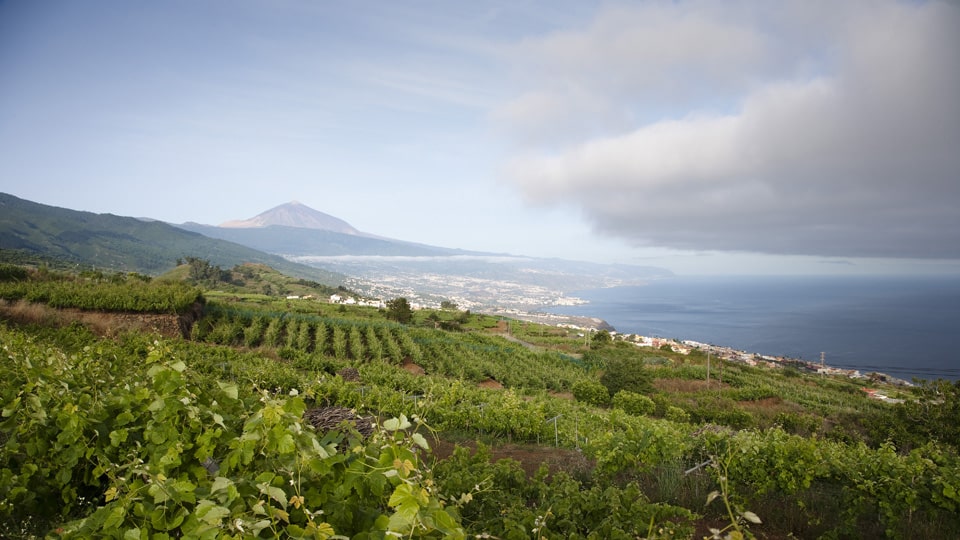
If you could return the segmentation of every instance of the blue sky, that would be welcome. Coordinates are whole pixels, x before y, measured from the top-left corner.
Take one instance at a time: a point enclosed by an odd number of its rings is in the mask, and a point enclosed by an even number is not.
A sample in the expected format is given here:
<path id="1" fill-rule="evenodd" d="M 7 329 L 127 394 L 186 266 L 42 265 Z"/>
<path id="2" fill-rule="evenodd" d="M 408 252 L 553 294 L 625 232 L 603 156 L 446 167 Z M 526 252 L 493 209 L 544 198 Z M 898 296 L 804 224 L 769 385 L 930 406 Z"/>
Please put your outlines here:
<path id="1" fill-rule="evenodd" d="M 948 2 L 583 2 L 165 1 L 0 1 L 0 191 L 48 204 L 81 210 L 212 224 L 246 218 L 293 199 L 343 219 L 362 230 L 389 237 L 472 250 L 663 266 L 680 273 L 960 272 L 960 67 L 960 5 Z"/>

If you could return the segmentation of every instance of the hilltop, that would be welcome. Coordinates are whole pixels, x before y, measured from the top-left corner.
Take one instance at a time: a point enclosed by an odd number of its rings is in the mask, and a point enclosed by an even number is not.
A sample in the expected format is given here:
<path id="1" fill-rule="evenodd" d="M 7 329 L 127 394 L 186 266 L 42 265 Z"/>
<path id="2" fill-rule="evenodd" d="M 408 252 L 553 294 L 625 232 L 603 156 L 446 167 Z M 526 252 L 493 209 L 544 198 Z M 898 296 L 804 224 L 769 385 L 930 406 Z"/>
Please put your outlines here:
<path id="1" fill-rule="evenodd" d="M 293 201 L 270 209 L 252 218 L 244 220 L 233 220 L 222 223 L 218 227 L 227 228 L 259 228 L 273 225 L 291 227 L 324 230 L 343 234 L 356 235 L 361 235 L 362 233 L 343 220 L 322 212 L 313 209 L 297 201 Z"/>

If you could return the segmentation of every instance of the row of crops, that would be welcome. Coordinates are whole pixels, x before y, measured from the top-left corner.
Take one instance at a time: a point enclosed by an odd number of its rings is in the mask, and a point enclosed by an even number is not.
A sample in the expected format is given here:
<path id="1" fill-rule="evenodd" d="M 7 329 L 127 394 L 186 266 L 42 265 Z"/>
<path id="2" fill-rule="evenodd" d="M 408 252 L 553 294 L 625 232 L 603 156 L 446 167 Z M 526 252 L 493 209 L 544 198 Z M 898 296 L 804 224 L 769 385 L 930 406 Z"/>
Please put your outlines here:
<path id="1" fill-rule="evenodd" d="M 731 367 L 724 375 L 725 387 L 655 399 L 689 408 L 690 414 L 658 418 L 550 395 L 597 376 L 578 360 L 555 352 L 532 350 L 496 336 L 404 326 L 376 318 L 355 319 L 252 309 L 214 303 L 194 326 L 191 340 L 160 340 L 141 334 L 101 340 L 77 325 L 57 330 L 0 326 L 0 537 L 28 538 L 52 533 L 78 538 L 266 537 L 330 538 L 336 535 L 427 537 L 584 538 L 690 537 L 700 513 L 712 524 L 729 522 L 733 532 L 761 532 L 772 523 L 783 537 L 960 537 L 960 460 L 955 446 L 930 441 L 907 450 L 887 443 L 790 434 L 781 427 L 743 430 L 753 424 L 715 421 L 729 406 L 787 397 L 811 411 L 896 419 L 849 384 L 773 375 L 753 368 Z M 567 451 L 588 463 L 575 479 L 563 473 L 530 477 L 512 462 L 491 463 L 482 448 L 474 458 L 460 450 L 447 460 L 428 459 L 434 433 Z M 307 428 L 301 419 L 306 406 L 342 406 L 379 419 L 382 428 L 369 442 Z M 704 365 L 667 362 L 647 368 L 659 379 L 702 381 Z M 417 363 L 427 374 L 415 376 L 400 367 L 408 361 Z M 489 391 L 474 383 L 496 379 L 507 388 Z M 347 366 L 357 369 L 359 382 L 337 375 Z"/>
<path id="2" fill-rule="evenodd" d="M 8 521 L 41 515 L 74 537 L 159 533 L 175 535 L 226 530 L 241 537 L 249 530 L 323 539 L 333 533 L 395 530 L 407 536 L 456 536 L 459 526 L 473 534 L 505 535 L 515 525 L 528 531 L 553 513 L 542 529 L 544 538 L 581 537 L 608 527 L 632 537 L 648 535 L 649 522 L 681 535 L 690 535 L 689 520 L 703 510 L 704 491 L 717 488 L 715 473 L 722 471 L 731 501 L 771 522 L 784 514 L 805 522 L 783 526 L 813 536 L 884 535 L 897 538 L 913 531 L 932 538 L 960 530 L 959 459 L 951 449 L 931 444 L 902 455 L 888 444 L 878 448 L 788 435 L 780 429 L 735 431 L 644 417 L 550 397 L 546 392 L 491 391 L 440 376 L 414 376 L 387 362 L 360 363 L 361 382 L 350 382 L 227 347 L 183 341 L 151 342 L 139 337 L 113 342 L 82 335 L 71 327 L 49 340 L 0 327 L 0 337 L 6 361 L 0 371 L 2 409 L 0 463 L 0 516 Z M 376 440 L 366 447 L 336 447 L 298 426 L 298 416 L 309 403 L 343 406 L 379 417 L 384 425 L 400 426 L 389 418 L 417 418 L 442 431 L 476 432 L 476 436 L 578 450 L 595 464 L 576 483 L 565 477 L 518 482 L 517 470 L 459 458 L 460 467 L 439 466 L 435 477 L 408 449 L 420 444 L 407 436 Z M 625 493 L 645 494 L 637 500 L 636 516 L 587 512 L 588 501 L 616 501 Z M 555 513 L 560 507 L 585 513 L 575 520 Z M 400 499 L 412 495 L 410 515 L 399 507 Z M 347 510 L 369 516 L 356 522 L 344 518 Z M 710 463 L 694 475 L 681 473 L 704 461 Z M 534 502 L 516 507 L 505 504 L 515 497 Z M 288 384 L 274 386 L 281 371 Z M 677 499 L 686 489 L 695 500 Z M 668 480 L 674 481 L 674 495 L 667 494 Z M 428 515 L 442 522 L 415 521 Z"/>
<path id="3" fill-rule="evenodd" d="M 576 380 L 585 376 L 576 359 L 554 352 L 536 352 L 498 337 L 474 333 L 454 334 L 428 328 L 411 328 L 391 322 L 341 319 L 298 313 L 277 313 L 212 305 L 207 308 L 204 318 L 193 326 L 192 336 L 194 340 L 222 345 L 285 350 L 288 354 L 330 358 L 356 364 L 373 361 L 380 361 L 399 365 L 405 362 L 413 362 L 428 372 L 477 382 L 492 379 L 507 387 L 542 388 L 558 391 L 568 390 Z"/>

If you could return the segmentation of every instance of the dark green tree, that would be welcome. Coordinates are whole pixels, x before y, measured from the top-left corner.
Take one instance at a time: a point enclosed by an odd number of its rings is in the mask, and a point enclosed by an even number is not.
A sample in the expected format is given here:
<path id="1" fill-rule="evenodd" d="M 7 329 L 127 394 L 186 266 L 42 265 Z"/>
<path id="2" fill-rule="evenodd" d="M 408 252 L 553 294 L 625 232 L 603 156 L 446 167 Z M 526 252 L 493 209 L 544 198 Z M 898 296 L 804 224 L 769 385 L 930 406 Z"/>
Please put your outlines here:
<path id="1" fill-rule="evenodd" d="M 402 324 L 406 324 L 411 322 L 413 318 L 413 311 L 407 299 L 403 297 L 398 297 L 398 298 L 391 300 L 386 303 L 387 311 L 386 315 L 388 319 L 394 320 Z"/>
<path id="2" fill-rule="evenodd" d="M 584 354 L 583 359 L 588 365 L 603 371 L 600 381 L 608 390 L 611 396 L 622 390 L 638 393 L 648 393 L 652 391 L 652 375 L 645 369 L 643 356 L 631 345 L 622 342 L 605 347 L 591 350 Z"/>
<path id="3" fill-rule="evenodd" d="M 913 390 L 913 396 L 894 406 L 891 416 L 874 419 L 874 429 L 878 438 L 887 438 L 892 440 L 903 449 L 915 448 L 933 440 L 960 450 L 960 381 L 951 381 L 939 379 L 934 381 L 921 381 Z"/>
<path id="4" fill-rule="evenodd" d="M 595 333 L 592 338 L 592 342 L 594 346 L 602 346 L 608 344 L 612 342 L 612 337 L 609 331 L 603 329 Z"/>

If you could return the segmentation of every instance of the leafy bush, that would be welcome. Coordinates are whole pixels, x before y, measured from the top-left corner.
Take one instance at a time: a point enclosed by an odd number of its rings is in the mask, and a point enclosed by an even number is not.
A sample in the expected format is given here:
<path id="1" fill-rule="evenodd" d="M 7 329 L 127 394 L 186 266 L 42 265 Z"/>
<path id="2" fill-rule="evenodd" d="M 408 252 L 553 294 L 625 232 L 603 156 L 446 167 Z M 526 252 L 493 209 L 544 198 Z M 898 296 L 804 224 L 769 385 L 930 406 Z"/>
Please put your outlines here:
<path id="1" fill-rule="evenodd" d="M 384 538 L 391 533 L 399 537 L 465 537 L 456 514 L 443 507 L 433 490 L 433 481 L 417 452 L 429 446 L 421 434 L 406 432 L 413 424 L 403 416 L 384 421 L 382 430 L 365 442 L 355 434 L 316 431 L 304 423 L 305 403 L 301 397 L 246 392 L 237 384 L 206 379 L 162 342 L 149 350 L 145 360 L 125 354 L 105 341 L 72 356 L 32 342 L 0 326 L 7 362 L 0 366 L 0 402 L 3 406 L 0 439 L 0 535 L 12 532 L 11 526 L 32 521 L 38 537 L 56 532 L 58 538 L 217 538 L 222 537 L 327 538 L 336 535 Z"/>
<path id="2" fill-rule="evenodd" d="M 650 374 L 644 368 L 643 362 L 640 358 L 620 357 L 614 357 L 607 361 L 605 370 L 599 381 L 607 388 L 609 393 L 614 395 L 621 390 L 625 390 L 636 393 L 644 393 L 652 391 L 652 382 Z"/>
<path id="3" fill-rule="evenodd" d="M 0 282 L 7 281 L 19 281 L 26 280 L 28 276 L 26 269 L 22 267 L 10 264 L 0 264 Z"/>
<path id="4" fill-rule="evenodd" d="M 458 508 L 464 523 L 470 523 L 472 531 L 483 531 L 487 533 L 476 537 L 515 538 L 687 538 L 693 534 L 692 526 L 693 514 L 684 508 L 661 503 L 652 503 L 635 482 L 620 486 L 595 484 L 587 487 L 564 472 L 550 475 L 545 465 L 530 479 L 518 462 L 508 459 L 493 462 L 491 451 L 480 444 L 475 454 L 458 447 L 450 458 L 438 463 L 434 471 L 438 481 L 441 498 Z"/>
<path id="5" fill-rule="evenodd" d="M 653 400 L 645 395 L 639 394 L 625 390 L 621 390 L 614 395 L 613 400 L 613 407 L 618 408 L 628 413 L 640 416 L 649 415 L 655 411 L 656 406 Z"/>
<path id="6" fill-rule="evenodd" d="M 668 406 L 666 410 L 665 417 L 668 420 L 675 422 L 682 423 L 686 423 L 690 421 L 690 415 L 683 409 L 679 407 L 673 406 Z"/>
<path id="7" fill-rule="evenodd" d="M 573 385 L 572 392 L 577 400 L 586 403 L 597 406 L 606 406 L 610 401 L 610 396 L 606 386 L 598 382 L 589 379 L 585 379 L 577 382 Z"/>

